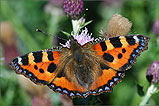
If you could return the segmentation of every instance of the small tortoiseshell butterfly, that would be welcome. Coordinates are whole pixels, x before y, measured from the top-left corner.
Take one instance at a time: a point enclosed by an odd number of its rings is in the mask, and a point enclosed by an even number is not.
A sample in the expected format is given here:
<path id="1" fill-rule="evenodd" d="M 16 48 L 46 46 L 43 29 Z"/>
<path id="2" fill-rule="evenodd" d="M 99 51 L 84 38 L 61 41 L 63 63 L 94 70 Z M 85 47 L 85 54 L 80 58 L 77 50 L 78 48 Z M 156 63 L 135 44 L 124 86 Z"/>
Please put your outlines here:
<path id="1" fill-rule="evenodd" d="M 104 92 L 111 92 L 113 87 L 123 79 L 124 75 L 124 71 L 132 67 L 140 53 L 148 48 L 148 44 L 149 38 L 145 36 L 141 35 L 128 35 L 126 36 L 120 36 L 116 37 L 106 38 L 90 41 L 86 43 L 81 46 L 77 38 L 76 40 L 74 36 L 70 36 L 69 47 L 70 48 L 61 46 L 50 49 L 43 50 L 29 53 L 23 56 L 20 56 L 12 60 L 10 64 L 11 68 L 14 69 L 17 74 L 22 74 L 27 77 L 35 83 L 38 84 L 46 85 L 55 92 L 59 92 L 63 94 L 67 95 L 71 98 L 78 97 L 86 97 L 91 94 L 92 95 L 97 95 Z"/>

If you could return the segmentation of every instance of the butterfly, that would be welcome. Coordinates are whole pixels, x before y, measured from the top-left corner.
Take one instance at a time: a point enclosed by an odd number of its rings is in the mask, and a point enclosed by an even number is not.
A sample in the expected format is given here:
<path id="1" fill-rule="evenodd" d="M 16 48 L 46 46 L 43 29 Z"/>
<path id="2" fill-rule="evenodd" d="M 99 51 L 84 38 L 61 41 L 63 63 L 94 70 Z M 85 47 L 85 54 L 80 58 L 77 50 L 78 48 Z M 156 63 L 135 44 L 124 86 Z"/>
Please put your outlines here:
<path id="1" fill-rule="evenodd" d="M 147 49 L 148 49 L 148 42 L 150 38 L 143 35 L 128 35 L 124 36 L 119 36 L 108 38 L 95 39 L 95 40 L 86 43 L 81 46 L 77 39 L 70 35 L 70 44 L 69 48 L 61 46 L 52 48 L 29 53 L 15 58 L 10 62 L 10 67 L 18 74 L 22 74 L 27 77 L 32 81 L 37 84 L 43 85 L 47 85 L 51 89 L 56 92 L 64 94 L 71 98 L 78 97 L 86 97 L 89 95 L 98 95 L 104 92 L 112 92 L 112 88 L 123 79 L 125 75 L 125 71 L 131 68 L 135 62 L 140 53 Z"/>

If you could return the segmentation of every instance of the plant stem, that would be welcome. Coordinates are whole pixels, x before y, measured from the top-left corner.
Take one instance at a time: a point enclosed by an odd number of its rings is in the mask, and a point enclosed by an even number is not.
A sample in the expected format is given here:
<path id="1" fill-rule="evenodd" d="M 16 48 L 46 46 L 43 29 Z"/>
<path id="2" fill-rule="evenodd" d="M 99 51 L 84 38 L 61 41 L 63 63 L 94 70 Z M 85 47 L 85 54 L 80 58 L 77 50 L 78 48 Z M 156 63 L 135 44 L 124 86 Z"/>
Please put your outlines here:
<path id="1" fill-rule="evenodd" d="M 141 102 L 139 106 L 143 106 L 146 105 L 146 104 L 152 95 L 154 93 L 158 90 L 157 89 L 154 84 L 151 84 L 151 85 L 148 89 L 146 94 Z"/>
<path id="2" fill-rule="evenodd" d="M 78 33 L 80 29 L 79 20 L 72 20 L 73 32 L 75 34 L 77 34 Z"/>

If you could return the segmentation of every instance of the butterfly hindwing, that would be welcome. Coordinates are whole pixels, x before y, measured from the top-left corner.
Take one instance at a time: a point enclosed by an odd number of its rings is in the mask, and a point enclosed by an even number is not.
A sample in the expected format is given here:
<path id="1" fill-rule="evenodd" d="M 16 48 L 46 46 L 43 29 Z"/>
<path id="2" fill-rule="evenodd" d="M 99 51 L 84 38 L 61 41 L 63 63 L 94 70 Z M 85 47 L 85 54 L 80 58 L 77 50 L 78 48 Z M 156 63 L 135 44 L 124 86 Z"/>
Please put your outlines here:
<path id="1" fill-rule="evenodd" d="M 105 91 L 107 92 L 111 92 L 113 87 L 123 79 L 125 75 L 123 71 L 119 71 L 121 72 L 112 69 L 106 66 L 102 66 L 102 74 L 97 80 L 93 82 L 91 86 L 91 90 L 94 90 L 98 92 L 96 93 L 100 93 Z"/>
<path id="2" fill-rule="evenodd" d="M 57 78 L 52 82 L 49 84 L 48 85 L 49 88 L 56 92 L 59 92 L 66 95 L 71 98 L 80 97 L 84 97 L 84 98 L 91 94 L 94 95 L 99 95 L 100 93 L 107 92 L 112 92 L 112 88 L 118 83 L 122 80 L 125 75 L 123 71 L 121 71 L 119 72 L 114 70 L 110 68 L 108 68 L 110 69 L 103 67 L 103 72 L 101 76 L 95 81 L 92 84 L 90 88 L 90 90 L 88 90 L 81 86 L 75 83 L 69 81 L 64 77 Z"/>
<path id="3" fill-rule="evenodd" d="M 86 92 L 86 89 L 85 88 L 81 86 L 76 83 L 74 83 L 68 80 L 64 77 L 59 77 L 61 78 L 57 77 L 56 78 L 56 79 L 49 84 L 48 85 L 49 88 L 56 92 L 58 92 L 66 95 L 71 98 L 78 97 L 82 97 L 83 92 Z"/>
<path id="4" fill-rule="evenodd" d="M 109 38 L 108 40 L 104 41 L 101 42 L 94 45 L 93 48 L 97 54 L 103 58 L 108 66 L 116 70 L 123 71 L 129 69 L 133 65 L 136 60 L 136 59 L 140 54 L 140 53 L 148 48 L 148 44 L 149 38 L 145 36 L 141 35 L 129 35 L 125 36 L 121 36 Z"/>
<path id="5" fill-rule="evenodd" d="M 47 84 L 51 82 L 55 75 L 55 71 L 60 61 L 59 56 L 60 58 L 60 52 L 56 51 L 51 50 L 53 49 L 47 49 L 49 50 L 45 50 L 34 52 L 32 52 L 22 56 L 20 56 L 12 60 L 10 64 L 11 68 L 14 69 L 17 74 L 22 74 L 27 77 L 31 79 L 34 83 L 39 84 Z"/>

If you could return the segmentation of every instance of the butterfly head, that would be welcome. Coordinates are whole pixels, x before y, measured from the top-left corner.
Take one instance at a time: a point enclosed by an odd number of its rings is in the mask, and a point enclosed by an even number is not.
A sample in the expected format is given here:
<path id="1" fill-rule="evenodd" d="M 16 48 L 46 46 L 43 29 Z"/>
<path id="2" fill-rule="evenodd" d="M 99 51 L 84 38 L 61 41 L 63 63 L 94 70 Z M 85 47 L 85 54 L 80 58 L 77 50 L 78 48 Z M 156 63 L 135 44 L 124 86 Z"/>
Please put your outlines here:
<path id="1" fill-rule="evenodd" d="M 75 39 L 74 36 L 71 35 L 70 38 L 70 49 L 72 45 L 73 46 L 77 46 L 80 47 L 81 45 L 82 44 L 78 43 L 78 39 Z"/>
<path id="2" fill-rule="evenodd" d="M 76 40 L 72 34 L 69 38 L 71 42 L 74 41 L 78 42 L 77 39 Z"/>
<path id="3" fill-rule="evenodd" d="M 82 60 L 82 46 L 81 46 L 79 42 L 78 44 L 78 41 L 72 36 L 70 36 L 70 50 L 72 51 L 72 55 L 75 61 L 77 62 L 81 62 Z"/>

